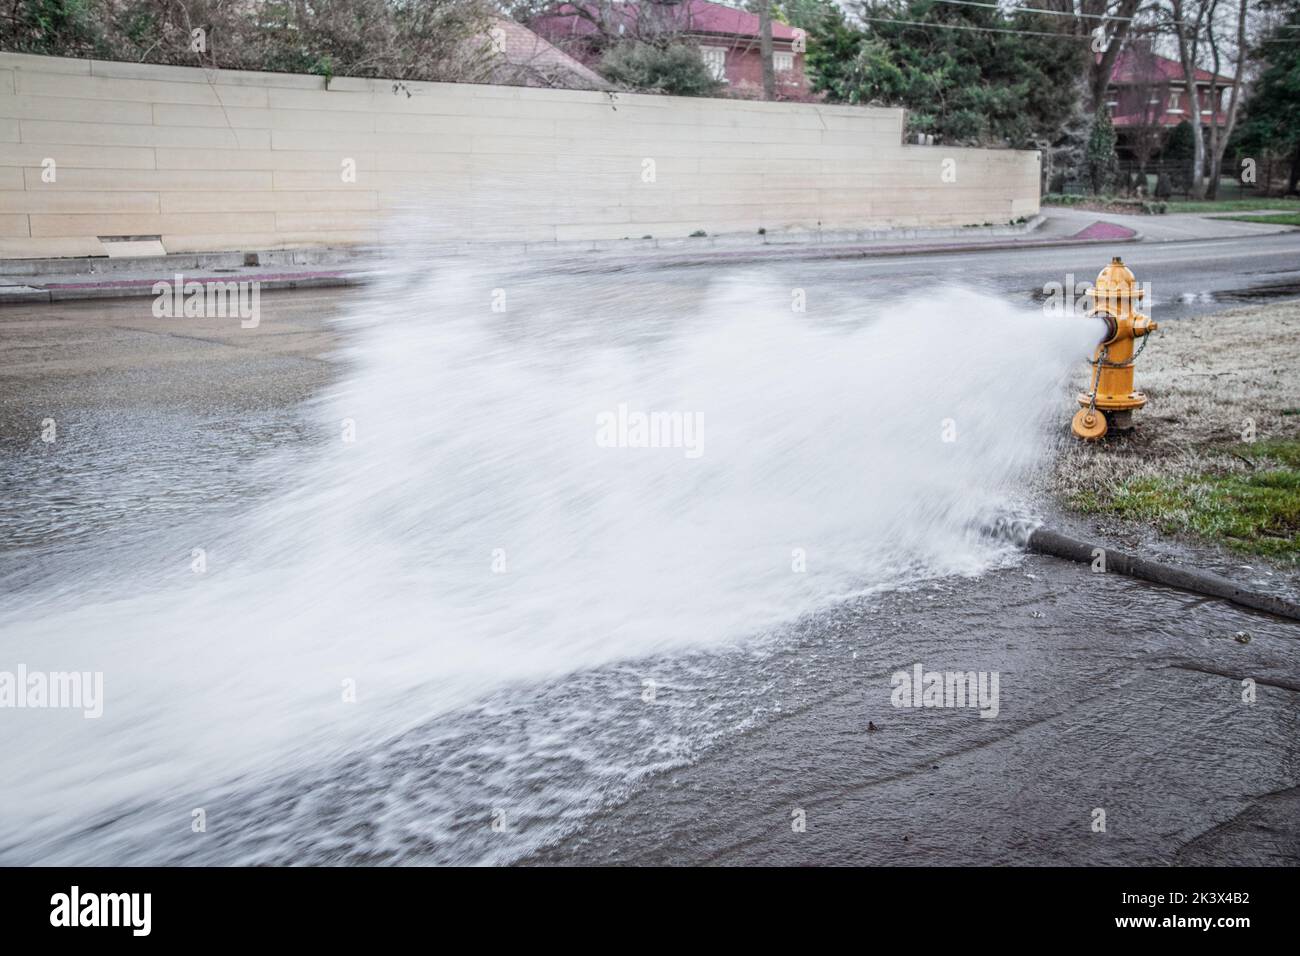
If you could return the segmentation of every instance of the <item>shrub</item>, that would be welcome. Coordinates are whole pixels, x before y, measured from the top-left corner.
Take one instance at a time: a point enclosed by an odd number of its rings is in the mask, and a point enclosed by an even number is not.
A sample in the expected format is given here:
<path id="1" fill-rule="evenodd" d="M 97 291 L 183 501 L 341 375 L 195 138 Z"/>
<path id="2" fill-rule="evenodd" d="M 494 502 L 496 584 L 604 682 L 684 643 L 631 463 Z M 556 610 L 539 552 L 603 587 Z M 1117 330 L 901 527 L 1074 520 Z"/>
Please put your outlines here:
<path id="1" fill-rule="evenodd" d="M 1100 194 L 1114 181 L 1117 164 L 1117 158 L 1115 152 L 1116 136 L 1107 107 L 1103 103 L 1095 112 L 1086 150 L 1086 165 L 1088 178 L 1094 194 Z"/>
<path id="2" fill-rule="evenodd" d="M 1161 156 L 1161 161 L 1168 164 L 1172 170 L 1172 185 L 1180 192 L 1186 192 L 1190 187 L 1194 150 L 1194 133 L 1189 122 L 1183 119 L 1170 133 Z"/>
<path id="3" fill-rule="evenodd" d="M 0 48 L 10 51 L 60 56 L 217 68 L 417 80 L 486 80 L 492 61 L 488 39 L 491 10 L 487 0 L 423 0 L 419 3 L 395 3 L 390 0 L 315 0 L 310 4 L 279 2 L 231 3 L 226 0 L 188 0 L 183 4 L 165 0 L 15 0 L 9 16 L 0 19 Z M 191 36 L 194 29 L 204 30 L 202 50 L 192 49 Z"/>
<path id="4" fill-rule="evenodd" d="M 686 44 L 674 43 L 662 46 L 642 42 L 621 43 L 608 50 L 602 60 L 601 69 L 607 79 L 627 89 L 665 93 L 682 96 L 707 96 L 717 93 L 723 85 L 712 74 L 705 64 L 697 47 Z"/>

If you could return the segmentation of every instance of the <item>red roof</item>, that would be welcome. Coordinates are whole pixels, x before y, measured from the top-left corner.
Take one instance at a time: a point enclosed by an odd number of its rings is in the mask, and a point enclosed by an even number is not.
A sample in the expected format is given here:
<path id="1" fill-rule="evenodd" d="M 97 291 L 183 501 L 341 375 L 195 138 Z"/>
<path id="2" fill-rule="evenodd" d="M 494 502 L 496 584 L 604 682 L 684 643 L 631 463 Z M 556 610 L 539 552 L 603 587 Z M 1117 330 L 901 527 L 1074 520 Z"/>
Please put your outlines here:
<path id="1" fill-rule="evenodd" d="M 1125 50 L 1117 57 L 1113 68 L 1110 82 L 1117 86 L 1173 83 L 1182 85 L 1185 81 L 1181 63 L 1169 58 L 1145 51 L 1136 51 L 1130 48 Z M 1212 72 L 1198 68 L 1195 75 L 1197 84 L 1216 82 L 1216 76 Z M 1232 86 L 1234 81 L 1231 77 L 1219 75 L 1216 83 L 1221 86 Z"/>
<path id="2" fill-rule="evenodd" d="M 760 19 L 758 15 L 744 10 L 705 0 L 689 0 L 681 5 L 689 8 L 689 32 L 704 32 L 758 39 L 760 29 Z M 773 18 L 772 33 L 774 39 L 793 40 L 796 34 L 794 28 Z"/>
<path id="3" fill-rule="evenodd" d="M 510 85 L 541 86 L 559 86 L 563 88 L 605 90 L 611 85 L 598 74 L 576 59 L 568 55 L 528 28 L 504 16 L 492 16 L 490 32 L 485 36 L 474 37 L 470 42 L 480 46 L 487 40 L 501 60 L 492 62 L 492 82 Z"/>
<path id="4" fill-rule="evenodd" d="M 531 19 L 529 26 L 548 36 L 584 36 L 596 32 L 596 26 L 586 18 L 576 15 L 575 8 L 581 8 L 596 16 L 605 13 L 614 27 L 623 22 L 631 26 L 637 22 L 643 9 L 667 26 L 686 34 L 704 34 L 757 40 L 759 36 L 759 18 L 757 14 L 708 0 L 683 0 L 677 3 L 659 2 L 639 6 L 634 3 L 613 3 L 602 11 L 578 4 L 561 3 L 550 12 Z M 772 20 L 773 39 L 793 41 L 797 31 L 787 24 Z"/>

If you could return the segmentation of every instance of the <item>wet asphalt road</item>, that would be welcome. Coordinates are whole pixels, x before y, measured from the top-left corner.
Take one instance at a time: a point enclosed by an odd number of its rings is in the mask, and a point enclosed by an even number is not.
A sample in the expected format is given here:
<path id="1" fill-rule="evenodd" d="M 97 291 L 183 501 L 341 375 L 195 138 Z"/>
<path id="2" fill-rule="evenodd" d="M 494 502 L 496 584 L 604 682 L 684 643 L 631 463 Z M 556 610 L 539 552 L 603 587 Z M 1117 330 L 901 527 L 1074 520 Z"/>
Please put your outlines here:
<path id="1" fill-rule="evenodd" d="M 930 864 L 1059 865 L 1288 864 L 1300 859 L 1297 694 L 1300 690 L 1300 628 L 1211 601 L 1034 557 L 1021 567 L 886 598 L 812 625 L 764 670 L 779 714 L 711 750 L 691 765 L 667 773 L 563 842 L 531 857 L 537 863 L 639 863 L 923 865 Z M 961 667 L 1000 673 L 1002 708 L 993 720 L 972 711 L 897 709 L 890 704 L 891 673 L 919 664 L 939 670 Z M 1256 680 L 1256 702 L 1243 704 L 1241 680 Z M 1105 833 L 1093 830 L 1096 810 L 1105 811 Z M 1253 636 L 1247 646 L 1232 637 L 1241 629 Z M 792 825 L 803 810 L 804 832 Z"/>
<path id="2" fill-rule="evenodd" d="M 196 857 L 192 843 L 163 835 L 108 844 L 120 862 L 394 862 L 912 864 L 1294 864 L 1300 860 L 1300 625 L 1037 556 L 974 580 L 946 581 L 828 609 L 763 646 L 644 661 L 574 675 L 551 686 L 522 689 L 414 730 L 382 746 L 236 800 L 238 825 Z M 327 321 L 354 293 L 306 291 L 263 295 L 263 326 L 253 338 L 225 320 L 154 320 L 144 298 L 0 310 L 0 480 L 9 512 L 0 546 L 0 584 L 12 594 L 41 583 L 58 570 L 60 550 L 87 533 L 125 548 L 189 510 L 230 508 L 229 475 L 185 466 L 191 448 L 144 441 L 148 421 L 193 422 L 227 472 L 285 445 L 310 441 L 293 410 L 340 373 Z M 1119 248 L 1140 279 L 1153 282 L 1159 319 L 1197 319 L 1228 306 L 1295 292 L 1300 279 L 1300 233 L 1285 236 Z M 1028 300 L 1043 282 L 1095 276 L 1108 250 L 1092 247 L 795 264 L 782 268 L 816 300 L 922 292 L 942 277 Z M 558 732 L 580 735 L 598 726 L 606 734 L 604 763 L 572 772 L 605 779 L 601 799 L 543 808 L 502 834 L 483 827 L 480 807 L 459 805 L 456 797 L 499 770 L 463 758 Z M 129 468 L 146 479 L 133 500 L 66 501 L 30 490 L 39 477 L 26 456 L 43 418 L 115 422 L 106 468 Z M 889 675 L 918 663 L 927 669 L 972 668 L 1001 674 L 1000 715 L 987 721 L 972 710 L 895 709 Z M 693 741 L 650 774 L 610 775 L 611 755 L 675 737 Z M 606 701 L 589 726 L 547 727 L 547 701 L 577 695 Z M 1172 544 L 1169 553 L 1251 580 L 1269 572 Z M 538 754 L 503 778 L 549 783 L 566 772 Z M 665 296 L 710 280 L 700 269 L 662 274 Z M 78 860 L 90 829 L 47 848 L 49 860 Z M 410 825 L 411 817 L 451 819 L 437 839 Z M 638 693 L 646 672 L 659 681 L 658 699 L 649 709 Z M 227 435 L 208 424 L 235 420 L 254 423 Z M 1255 681 L 1254 703 L 1241 699 L 1245 679 Z"/>

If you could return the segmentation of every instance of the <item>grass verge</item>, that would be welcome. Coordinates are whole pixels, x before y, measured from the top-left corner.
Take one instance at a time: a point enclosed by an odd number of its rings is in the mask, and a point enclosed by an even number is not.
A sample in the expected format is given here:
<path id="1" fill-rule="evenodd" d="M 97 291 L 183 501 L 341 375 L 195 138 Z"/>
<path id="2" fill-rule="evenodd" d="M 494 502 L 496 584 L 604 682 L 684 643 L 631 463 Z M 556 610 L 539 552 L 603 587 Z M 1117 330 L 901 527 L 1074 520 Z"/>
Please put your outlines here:
<path id="1" fill-rule="evenodd" d="M 1147 523 L 1166 535 L 1193 534 L 1242 553 L 1266 556 L 1285 564 L 1300 564 L 1300 440 L 1259 443 L 1246 455 L 1224 450 L 1223 454 L 1248 461 L 1253 470 L 1247 473 L 1209 471 L 1191 475 L 1142 477 L 1109 493 L 1090 491 L 1078 493 L 1070 506 L 1085 513 L 1109 513 L 1127 520 Z"/>
<path id="2" fill-rule="evenodd" d="M 1231 221 L 1237 221 L 1268 224 L 1277 224 L 1295 226 L 1300 226 L 1300 212 L 1268 215 L 1252 215 L 1220 217 Z"/>
<path id="3" fill-rule="evenodd" d="M 1260 555 L 1292 572 L 1300 572 L 1300 376 L 1295 367 L 1300 350 L 1300 301 L 1282 301 L 1178 321 L 1165 321 L 1157 306 L 1154 317 L 1163 324 L 1136 365 L 1136 385 L 1150 398 L 1147 406 L 1135 414 L 1136 432 L 1112 435 L 1095 444 L 1076 441 L 1062 425 L 1062 443 L 1049 481 L 1055 497 L 1068 509 L 1088 516 L 1098 534 L 1175 536 L 1214 543 L 1241 554 Z M 1090 382 L 1090 369 L 1082 363 L 1076 380 L 1062 398 L 1063 422 L 1077 390 Z"/>
<path id="4" fill-rule="evenodd" d="M 1230 200 L 1209 200 L 1169 201 L 1166 208 L 1169 213 L 1204 213 L 1285 209 L 1295 207 L 1300 211 L 1300 201 L 1290 197 L 1273 197 Z"/>

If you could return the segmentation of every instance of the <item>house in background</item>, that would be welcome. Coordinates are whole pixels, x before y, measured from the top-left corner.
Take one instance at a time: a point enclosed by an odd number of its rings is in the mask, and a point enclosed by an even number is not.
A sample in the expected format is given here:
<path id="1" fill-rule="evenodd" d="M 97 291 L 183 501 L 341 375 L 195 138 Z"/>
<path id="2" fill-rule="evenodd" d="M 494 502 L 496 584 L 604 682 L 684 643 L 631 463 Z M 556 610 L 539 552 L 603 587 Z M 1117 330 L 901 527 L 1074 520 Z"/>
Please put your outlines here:
<path id="1" fill-rule="evenodd" d="M 1117 150 L 1123 158 L 1146 159 L 1158 154 L 1169 131 L 1185 120 L 1200 123 L 1205 129 L 1213 125 L 1223 129 L 1227 122 L 1227 104 L 1234 82 L 1233 78 L 1198 69 L 1195 76 L 1195 91 L 1188 91 L 1181 63 L 1135 44 L 1124 50 L 1116 59 L 1106 97 L 1117 136 Z"/>
<path id="2" fill-rule="evenodd" d="M 631 0 L 584 4 L 561 3 L 548 12 L 528 21 L 528 27 L 590 66 L 595 64 L 600 57 L 602 42 L 671 36 L 676 40 L 696 45 L 716 78 L 726 83 L 728 95 L 759 98 L 762 91 L 762 60 L 760 52 L 759 15 L 708 0 Z M 777 98 L 803 100 L 811 98 L 804 67 L 805 32 L 774 20 L 772 24 L 774 66 Z"/>

